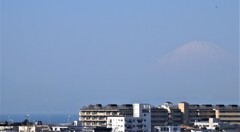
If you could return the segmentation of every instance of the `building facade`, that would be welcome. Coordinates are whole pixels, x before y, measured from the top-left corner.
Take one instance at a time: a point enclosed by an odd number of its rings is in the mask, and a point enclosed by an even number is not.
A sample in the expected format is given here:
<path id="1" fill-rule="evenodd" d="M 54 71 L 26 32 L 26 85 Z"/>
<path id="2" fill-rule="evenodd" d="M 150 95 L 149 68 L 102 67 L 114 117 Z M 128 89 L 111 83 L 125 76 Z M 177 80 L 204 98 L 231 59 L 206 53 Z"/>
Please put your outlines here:
<path id="1" fill-rule="evenodd" d="M 164 103 L 162 106 L 161 104 L 161 108 L 163 108 L 167 110 L 168 112 L 168 117 L 167 124 L 164 125 L 179 125 L 183 124 L 183 114 L 180 109 L 179 109 L 177 105 L 173 105 L 171 102 L 168 102 Z"/>
<path id="2" fill-rule="evenodd" d="M 80 119 L 82 122 L 82 126 L 85 127 L 106 127 L 107 125 L 107 117 L 114 116 L 114 117 L 127 116 L 132 116 L 133 114 L 133 107 L 131 104 L 121 105 L 111 104 L 104 106 L 101 105 L 101 104 L 98 104 L 94 105 L 90 105 L 86 107 L 81 108 L 80 113 L 79 111 Z"/>
<path id="3" fill-rule="evenodd" d="M 227 105 L 229 106 L 221 105 L 217 105 L 215 108 L 216 114 L 216 118 L 223 122 L 229 123 L 232 124 L 240 124 L 240 107 L 237 105 Z"/>
<path id="4" fill-rule="evenodd" d="M 107 128 L 112 128 L 112 132 L 150 132 L 151 130 L 146 126 L 150 126 L 149 125 L 147 121 L 140 117 L 108 117 L 107 122 Z"/>
<path id="5" fill-rule="evenodd" d="M 195 104 L 190 104 L 186 102 L 181 102 L 174 106 L 171 102 L 167 102 L 162 105 L 157 107 L 147 104 L 122 104 L 124 105 L 111 104 L 104 106 L 100 104 L 94 105 L 89 105 L 86 107 L 81 108 L 79 113 L 83 128 L 90 127 L 94 128 L 97 127 L 110 127 L 106 122 L 110 120 L 110 116 L 112 122 L 117 118 L 121 118 L 125 122 L 121 122 L 125 129 L 128 129 L 125 127 L 129 126 L 129 122 L 132 122 L 138 118 L 144 122 L 150 122 L 145 124 L 146 128 L 150 128 L 152 129 L 156 126 L 178 126 L 182 124 L 192 125 L 193 124 L 204 119 L 214 118 L 219 119 L 222 123 L 236 124 L 240 124 L 240 107 L 237 105 L 217 105 L 205 104 L 201 105 Z M 111 124 L 116 124 L 121 123 L 119 122 L 115 122 Z M 133 128 L 133 123 L 130 127 Z"/>
<path id="6" fill-rule="evenodd" d="M 151 106 L 148 104 L 133 104 L 133 114 L 132 116 L 118 117 L 108 117 L 107 120 L 107 127 L 112 129 L 113 132 L 151 132 Z"/>
<path id="7" fill-rule="evenodd" d="M 163 126 L 168 124 L 169 116 L 169 114 L 167 110 L 163 108 L 157 107 L 152 107 L 151 110 L 151 125 L 153 129 L 155 125 L 156 126 Z"/>
<path id="8" fill-rule="evenodd" d="M 184 124 L 193 123 L 199 120 L 211 118 L 216 118 L 223 122 L 229 123 L 232 124 L 240 124 L 240 107 L 237 105 L 230 105 L 226 106 L 222 104 L 217 105 L 213 105 L 209 104 L 201 105 L 195 104 L 197 105 L 189 104 L 186 102 L 182 102 L 178 104 L 178 107 L 183 114 L 183 120 Z"/>

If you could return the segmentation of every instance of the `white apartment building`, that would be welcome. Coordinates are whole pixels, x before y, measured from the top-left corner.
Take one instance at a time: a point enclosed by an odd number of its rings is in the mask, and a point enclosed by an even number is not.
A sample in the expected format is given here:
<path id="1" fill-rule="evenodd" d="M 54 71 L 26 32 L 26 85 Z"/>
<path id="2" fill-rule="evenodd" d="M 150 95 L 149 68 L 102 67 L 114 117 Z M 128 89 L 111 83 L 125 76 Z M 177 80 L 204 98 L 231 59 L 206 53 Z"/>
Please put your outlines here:
<path id="1" fill-rule="evenodd" d="M 149 128 L 150 132 L 151 130 L 151 105 L 149 104 L 140 104 L 137 103 L 133 104 L 133 117 L 141 117 L 143 120 L 144 121 L 146 122 L 146 127 Z"/>
<path id="2" fill-rule="evenodd" d="M 145 120 L 144 122 L 144 119 L 140 117 L 108 117 L 107 122 L 107 128 L 112 128 L 112 132 L 150 132 L 150 128 L 146 127 L 148 126 L 148 122 Z"/>
<path id="3" fill-rule="evenodd" d="M 108 117 L 107 120 L 107 128 L 112 128 L 112 132 L 151 132 L 151 106 L 148 104 L 133 104 L 133 116 L 112 117 Z"/>

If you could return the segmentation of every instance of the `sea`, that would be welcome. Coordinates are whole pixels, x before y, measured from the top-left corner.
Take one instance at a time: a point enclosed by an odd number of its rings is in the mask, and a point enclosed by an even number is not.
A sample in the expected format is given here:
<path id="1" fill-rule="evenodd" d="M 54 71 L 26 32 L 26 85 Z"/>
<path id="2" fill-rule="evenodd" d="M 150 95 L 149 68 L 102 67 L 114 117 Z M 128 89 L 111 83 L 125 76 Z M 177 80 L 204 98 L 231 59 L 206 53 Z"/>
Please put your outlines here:
<path id="1" fill-rule="evenodd" d="M 0 121 L 7 121 L 11 123 L 12 122 L 22 122 L 26 119 L 27 119 L 31 122 L 35 122 L 40 121 L 44 124 L 53 124 L 66 123 L 70 123 L 74 121 L 79 120 L 79 115 L 77 114 L 30 114 L 26 115 L 22 114 L 1 114 L 0 117 Z"/>

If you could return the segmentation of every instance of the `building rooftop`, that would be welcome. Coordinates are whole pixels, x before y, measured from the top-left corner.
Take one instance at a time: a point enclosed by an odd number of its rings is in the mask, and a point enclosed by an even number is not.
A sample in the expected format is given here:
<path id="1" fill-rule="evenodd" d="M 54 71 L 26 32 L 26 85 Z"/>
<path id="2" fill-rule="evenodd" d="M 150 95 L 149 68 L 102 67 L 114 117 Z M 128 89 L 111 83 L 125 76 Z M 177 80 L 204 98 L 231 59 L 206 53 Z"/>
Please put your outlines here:
<path id="1" fill-rule="evenodd" d="M 86 106 L 85 106 L 80 109 L 83 110 L 111 110 L 126 109 L 132 109 L 133 107 L 133 105 L 131 104 L 126 104 L 120 105 L 114 104 L 110 104 L 103 106 L 101 104 L 91 105 L 93 104 Z"/>

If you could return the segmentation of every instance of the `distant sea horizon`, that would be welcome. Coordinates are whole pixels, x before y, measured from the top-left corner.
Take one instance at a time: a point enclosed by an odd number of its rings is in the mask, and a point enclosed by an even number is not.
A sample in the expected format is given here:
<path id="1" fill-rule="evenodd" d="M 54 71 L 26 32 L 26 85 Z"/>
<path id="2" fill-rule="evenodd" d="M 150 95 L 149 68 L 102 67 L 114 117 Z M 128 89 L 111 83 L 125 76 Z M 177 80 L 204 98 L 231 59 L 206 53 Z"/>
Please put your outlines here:
<path id="1" fill-rule="evenodd" d="M 68 123 L 72 122 L 76 120 L 79 120 L 79 115 L 77 114 L 27 114 L 29 115 L 23 114 L 0 114 L 0 121 L 7 121 L 11 123 L 12 122 L 22 122 L 26 119 L 28 118 L 30 122 L 33 122 L 42 121 L 43 124 L 53 124 L 64 123 Z"/>

